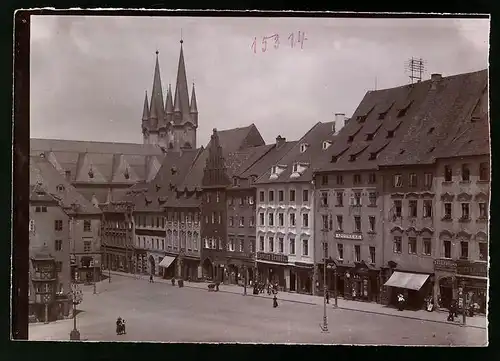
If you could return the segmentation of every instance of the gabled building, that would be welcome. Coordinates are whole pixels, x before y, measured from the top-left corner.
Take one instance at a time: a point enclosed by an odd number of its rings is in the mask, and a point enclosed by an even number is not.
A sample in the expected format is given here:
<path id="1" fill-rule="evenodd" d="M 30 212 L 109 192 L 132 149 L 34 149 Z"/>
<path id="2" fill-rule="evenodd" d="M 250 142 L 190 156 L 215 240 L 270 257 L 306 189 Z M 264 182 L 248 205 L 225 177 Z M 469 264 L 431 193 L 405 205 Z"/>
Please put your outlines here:
<path id="1" fill-rule="evenodd" d="M 220 281 L 237 283 L 238 281 L 250 277 L 245 273 L 248 268 L 252 269 L 254 264 L 252 253 L 254 239 L 250 234 L 254 227 L 251 223 L 254 195 L 250 189 L 238 190 L 238 174 L 246 169 L 266 153 L 267 149 L 261 135 L 253 124 L 248 127 L 219 132 L 214 129 L 205 157 L 205 165 L 203 169 L 202 184 L 203 192 L 201 210 L 202 229 L 201 227 L 203 245 L 201 254 L 203 277 Z M 238 217 L 239 226 L 235 230 L 234 217 Z M 234 207 L 235 197 L 239 205 L 238 211 Z"/>
<path id="2" fill-rule="evenodd" d="M 46 158 L 31 156 L 30 161 L 30 222 L 29 226 L 30 236 L 30 313 L 40 319 L 53 320 L 68 315 L 70 307 L 67 295 L 70 291 L 71 282 L 95 282 L 100 280 L 101 257 L 100 240 L 100 231 L 101 211 L 76 191 Z"/>
<path id="3" fill-rule="evenodd" d="M 316 210 L 312 188 L 313 172 L 317 164 L 318 157 L 329 147 L 334 140 L 337 132 L 334 122 L 316 124 L 297 142 L 287 142 L 282 137 L 277 137 L 277 143 L 282 145 L 281 157 L 275 159 L 256 180 L 254 184 L 257 189 L 257 263 L 259 280 L 277 282 L 282 289 L 305 293 L 312 293 L 314 288 L 314 258 L 315 254 L 314 237 L 314 226 Z"/>

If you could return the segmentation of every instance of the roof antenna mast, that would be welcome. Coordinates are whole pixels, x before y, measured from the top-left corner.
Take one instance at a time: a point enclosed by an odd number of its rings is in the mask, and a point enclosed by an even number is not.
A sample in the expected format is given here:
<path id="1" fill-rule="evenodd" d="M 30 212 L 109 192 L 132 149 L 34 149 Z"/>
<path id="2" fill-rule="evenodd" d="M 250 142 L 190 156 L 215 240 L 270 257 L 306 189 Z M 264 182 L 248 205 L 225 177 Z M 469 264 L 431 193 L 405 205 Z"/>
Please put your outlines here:
<path id="1" fill-rule="evenodd" d="M 421 58 L 416 58 L 412 57 L 412 58 L 408 60 L 405 64 L 405 70 L 410 74 L 409 76 L 411 85 L 412 84 L 417 83 L 422 81 L 423 74 L 425 71 L 425 61 Z"/>

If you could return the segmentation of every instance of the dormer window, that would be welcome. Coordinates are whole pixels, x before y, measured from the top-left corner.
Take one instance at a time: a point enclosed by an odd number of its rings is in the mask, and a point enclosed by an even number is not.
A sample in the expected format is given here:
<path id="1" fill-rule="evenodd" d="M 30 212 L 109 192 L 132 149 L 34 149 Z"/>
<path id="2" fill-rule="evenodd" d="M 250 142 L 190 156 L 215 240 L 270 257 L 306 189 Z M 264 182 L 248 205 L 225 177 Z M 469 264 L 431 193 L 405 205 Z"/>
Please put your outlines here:
<path id="1" fill-rule="evenodd" d="M 128 168 L 126 168 L 124 174 L 125 179 L 129 179 L 130 177 L 129 173 Z"/>
<path id="2" fill-rule="evenodd" d="M 399 110 L 397 117 L 400 118 L 400 117 L 404 117 L 409 109 L 413 102 L 414 101 L 412 101 L 408 103 L 404 108 Z"/>
<path id="3" fill-rule="evenodd" d="M 293 165 L 293 172 L 298 172 L 298 164 L 296 163 L 294 164 Z"/>
<path id="4" fill-rule="evenodd" d="M 387 112 L 382 112 L 384 113 L 379 113 L 378 121 L 379 120 L 381 120 L 385 119 L 385 118 L 387 114 Z"/>
<path id="5" fill-rule="evenodd" d="M 348 137 L 348 141 L 349 143 L 353 142 L 354 138 L 354 136 L 352 135 Z"/>
<path id="6" fill-rule="evenodd" d="M 332 156 L 331 161 L 331 163 L 336 163 L 338 159 L 338 157 L 336 156 Z"/>
<path id="7" fill-rule="evenodd" d="M 394 136 L 394 130 L 389 130 L 387 133 L 387 138 L 393 138 Z"/>
<path id="8" fill-rule="evenodd" d="M 373 140 L 374 134 L 370 133 L 371 134 L 367 134 L 366 140 L 369 141 Z"/>
<path id="9" fill-rule="evenodd" d="M 56 187 L 56 188 L 58 192 L 63 192 L 65 189 L 64 185 L 61 184 Z"/>
<path id="10" fill-rule="evenodd" d="M 277 172 L 277 167 L 275 166 L 274 165 L 271 169 L 271 173 L 274 174 L 278 173 Z"/>
<path id="11" fill-rule="evenodd" d="M 377 153 L 373 152 L 371 152 L 369 158 L 369 160 L 375 160 L 377 157 Z"/>
<path id="12" fill-rule="evenodd" d="M 307 150 L 308 146 L 308 144 L 306 143 L 302 143 L 300 146 L 300 152 L 303 153 Z"/>
<path id="13" fill-rule="evenodd" d="M 356 155 L 352 155 L 354 154 L 350 155 L 349 160 L 351 162 L 355 161 L 356 159 Z"/>
<path id="14" fill-rule="evenodd" d="M 233 186 L 238 186 L 238 184 L 239 182 L 237 177 L 234 177 L 233 180 Z"/>
<path id="15" fill-rule="evenodd" d="M 357 121 L 360 123 L 364 123 L 366 121 L 367 115 L 361 115 L 363 116 L 359 115 L 361 116 L 357 116 Z"/>
<path id="16" fill-rule="evenodd" d="M 436 128 L 432 127 L 428 130 L 427 134 L 432 134 L 435 129 Z"/>
<path id="17" fill-rule="evenodd" d="M 93 178 L 94 177 L 94 173 L 92 167 L 90 167 L 88 174 L 89 178 Z"/>
<path id="18" fill-rule="evenodd" d="M 322 149 L 324 150 L 329 149 L 327 148 L 331 146 L 331 142 L 329 141 L 324 141 L 322 145 Z"/>

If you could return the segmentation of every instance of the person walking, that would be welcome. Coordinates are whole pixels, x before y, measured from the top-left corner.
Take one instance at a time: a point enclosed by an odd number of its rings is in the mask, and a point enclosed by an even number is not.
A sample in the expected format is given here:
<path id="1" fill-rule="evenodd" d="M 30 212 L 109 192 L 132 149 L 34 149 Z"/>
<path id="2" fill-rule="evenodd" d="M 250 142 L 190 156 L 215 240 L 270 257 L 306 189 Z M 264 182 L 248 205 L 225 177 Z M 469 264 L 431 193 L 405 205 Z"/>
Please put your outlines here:
<path id="1" fill-rule="evenodd" d="M 399 293 L 397 297 L 398 305 L 398 309 L 399 311 L 403 311 L 404 305 L 404 297 L 402 293 Z"/>
<path id="2" fill-rule="evenodd" d="M 278 303 L 276 293 L 273 298 L 273 308 L 277 308 L 278 307 Z"/>
<path id="3" fill-rule="evenodd" d="M 154 283 L 153 275 L 151 273 L 150 275 L 149 282 L 152 283 Z"/>

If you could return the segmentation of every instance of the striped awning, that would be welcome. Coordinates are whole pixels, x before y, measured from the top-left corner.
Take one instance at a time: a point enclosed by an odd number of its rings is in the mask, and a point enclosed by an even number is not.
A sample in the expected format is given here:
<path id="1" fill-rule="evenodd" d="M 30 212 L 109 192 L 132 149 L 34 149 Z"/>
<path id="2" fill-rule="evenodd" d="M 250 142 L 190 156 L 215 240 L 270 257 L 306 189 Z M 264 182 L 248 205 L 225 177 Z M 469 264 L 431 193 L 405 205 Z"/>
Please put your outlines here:
<path id="1" fill-rule="evenodd" d="M 424 283 L 425 283 L 429 276 L 428 274 L 420 274 L 401 272 L 395 271 L 388 280 L 385 284 L 385 286 L 388 286 L 413 290 L 420 290 Z"/>

